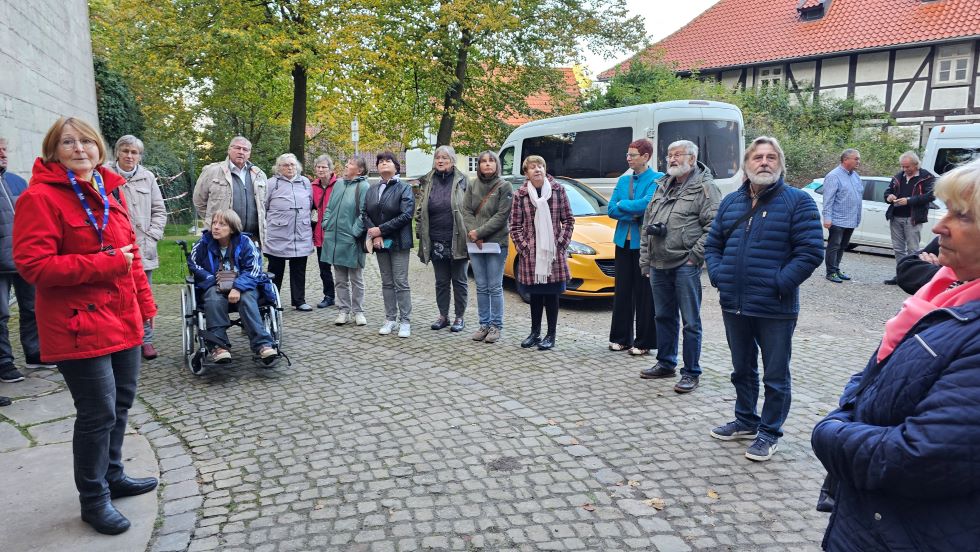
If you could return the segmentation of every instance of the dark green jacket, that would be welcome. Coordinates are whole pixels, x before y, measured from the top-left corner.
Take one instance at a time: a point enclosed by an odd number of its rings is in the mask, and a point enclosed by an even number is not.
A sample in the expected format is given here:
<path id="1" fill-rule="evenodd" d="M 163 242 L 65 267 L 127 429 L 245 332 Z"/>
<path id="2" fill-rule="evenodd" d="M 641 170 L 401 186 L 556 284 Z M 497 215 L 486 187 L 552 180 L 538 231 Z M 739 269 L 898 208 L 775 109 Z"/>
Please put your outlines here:
<path id="1" fill-rule="evenodd" d="M 488 242 L 494 242 L 499 244 L 503 247 L 507 245 L 509 233 L 509 220 L 513 199 L 513 190 L 511 185 L 498 176 L 489 182 L 484 182 L 477 176 L 472 179 L 463 196 L 462 214 L 465 225 L 466 233 L 472 230 L 476 230 L 478 239 Z M 480 204 L 486 198 L 481 210 Z"/>
<path id="2" fill-rule="evenodd" d="M 468 258 L 466 243 L 465 223 L 462 216 L 463 195 L 467 187 L 467 177 L 455 166 L 452 180 L 451 205 L 454 220 L 452 249 L 454 259 L 464 259 Z M 429 235 L 428 202 L 435 170 L 433 169 L 419 180 L 419 193 L 416 203 L 415 214 L 416 234 L 419 243 L 418 256 L 423 263 L 427 264 L 430 260 L 431 248 L 431 240 Z"/>

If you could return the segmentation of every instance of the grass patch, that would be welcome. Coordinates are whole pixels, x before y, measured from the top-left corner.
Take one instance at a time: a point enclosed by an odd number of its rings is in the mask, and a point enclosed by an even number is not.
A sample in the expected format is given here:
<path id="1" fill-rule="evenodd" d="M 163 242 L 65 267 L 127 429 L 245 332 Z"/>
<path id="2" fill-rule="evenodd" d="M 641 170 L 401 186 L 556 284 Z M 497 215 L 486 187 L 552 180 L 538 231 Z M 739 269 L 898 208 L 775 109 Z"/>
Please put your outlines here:
<path id="1" fill-rule="evenodd" d="M 175 225 L 168 225 L 165 230 L 165 237 L 157 243 L 158 254 L 161 265 L 153 271 L 153 284 L 180 284 L 188 274 L 186 260 L 181 249 L 175 242 L 185 240 L 190 247 L 199 237 L 186 233 L 189 228 L 189 224 L 179 224 Z"/>

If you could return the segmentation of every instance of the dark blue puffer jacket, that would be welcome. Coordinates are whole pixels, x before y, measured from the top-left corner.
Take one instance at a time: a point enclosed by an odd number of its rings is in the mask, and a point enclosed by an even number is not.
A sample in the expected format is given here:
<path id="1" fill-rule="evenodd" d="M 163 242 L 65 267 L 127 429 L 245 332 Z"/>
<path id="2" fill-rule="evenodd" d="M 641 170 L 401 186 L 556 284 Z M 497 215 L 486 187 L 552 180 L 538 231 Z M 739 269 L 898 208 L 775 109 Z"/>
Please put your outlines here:
<path id="1" fill-rule="evenodd" d="M 874 354 L 864 371 L 852 378 L 841 397 L 839 409 L 817 424 L 812 435 L 812 448 L 838 486 L 835 507 L 822 544 L 827 551 L 980 551 L 980 300 L 958 307 L 933 311 L 916 324 L 881 364 Z"/>
<path id="2" fill-rule="evenodd" d="M 262 269 L 262 260 L 258 249 L 247 233 L 242 233 L 232 237 L 229 244 L 230 253 L 229 258 L 238 274 L 234 283 L 234 288 L 242 292 L 256 289 L 260 297 L 271 303 L 276 302 L 271 280 Z M 220 245 L 211 235 L 209 230 L 202 231 L 200 240 L 194 244 L 187 264 L 194 276 L 196 288 L 203 291 L 217 284 L 215 275 L 221 268 L 221 258 Z"/>
<path id="3" fill-rule="evenodd" d="M 773 194 L 771 199 L 750 219 L 735 228 L 726 244 L 722 240 L 723 232 L 733 226 L 752 206 L 747 182 L 738 190 L 724 197 L 720 204 L 705 245 L 705 259 L 711 284 L 719 289 L 722 311 L 751 316 L 790 319 L 799 316 L 799 287 L 821 263 L 824 249 L 820 216 L 815 203 L 806 193 L 787 185 L 781 179 L 764 194 Z"/>

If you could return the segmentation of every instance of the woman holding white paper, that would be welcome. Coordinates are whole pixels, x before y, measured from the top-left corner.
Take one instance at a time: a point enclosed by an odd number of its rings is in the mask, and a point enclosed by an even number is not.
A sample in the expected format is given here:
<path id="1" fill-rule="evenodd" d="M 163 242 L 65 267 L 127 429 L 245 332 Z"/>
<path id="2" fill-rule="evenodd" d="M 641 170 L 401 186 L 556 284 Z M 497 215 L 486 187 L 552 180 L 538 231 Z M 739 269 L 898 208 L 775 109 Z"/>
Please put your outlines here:
<path id="1" fill-rule="evenodd" d="M 502 284 L 504 267 L 508 253 L 508 224 L 513 198 L 512 187 L 501 178 L 501 168 L 498 157 L 493 151 L 485 151 L 479 155 L 477 176 L 472 179 L 463 196 L 462 214 L 469 243 L 470 259 L 476 283 L 478 313 L 480 326 L 472 336 L 473 340 L 494 343 L 500 338 L 503 324 L 503 293 Z"/>

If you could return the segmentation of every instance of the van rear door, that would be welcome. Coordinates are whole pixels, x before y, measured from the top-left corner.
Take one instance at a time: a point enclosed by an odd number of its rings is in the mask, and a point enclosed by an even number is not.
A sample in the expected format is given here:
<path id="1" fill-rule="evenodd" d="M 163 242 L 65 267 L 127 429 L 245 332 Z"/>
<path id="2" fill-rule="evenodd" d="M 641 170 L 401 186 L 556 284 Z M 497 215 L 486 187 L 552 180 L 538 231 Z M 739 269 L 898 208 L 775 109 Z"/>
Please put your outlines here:
<path id="1" fill-rule="evenodd" d="M 704 164 L 711 170 L 716 183 L 724 194 L 734 190 L 739 184 L 741 156 L 744 141 L 740 114 L 736 111 L 713 108 L 697 108 L 693 106 L 659 110 L 655 113 L 656 123 L 656 161 L 657 171 L 666 172 L 667 147 L 677 140 L 689 140 L 695 143 L 699 148 L 698 160 Z"/>

